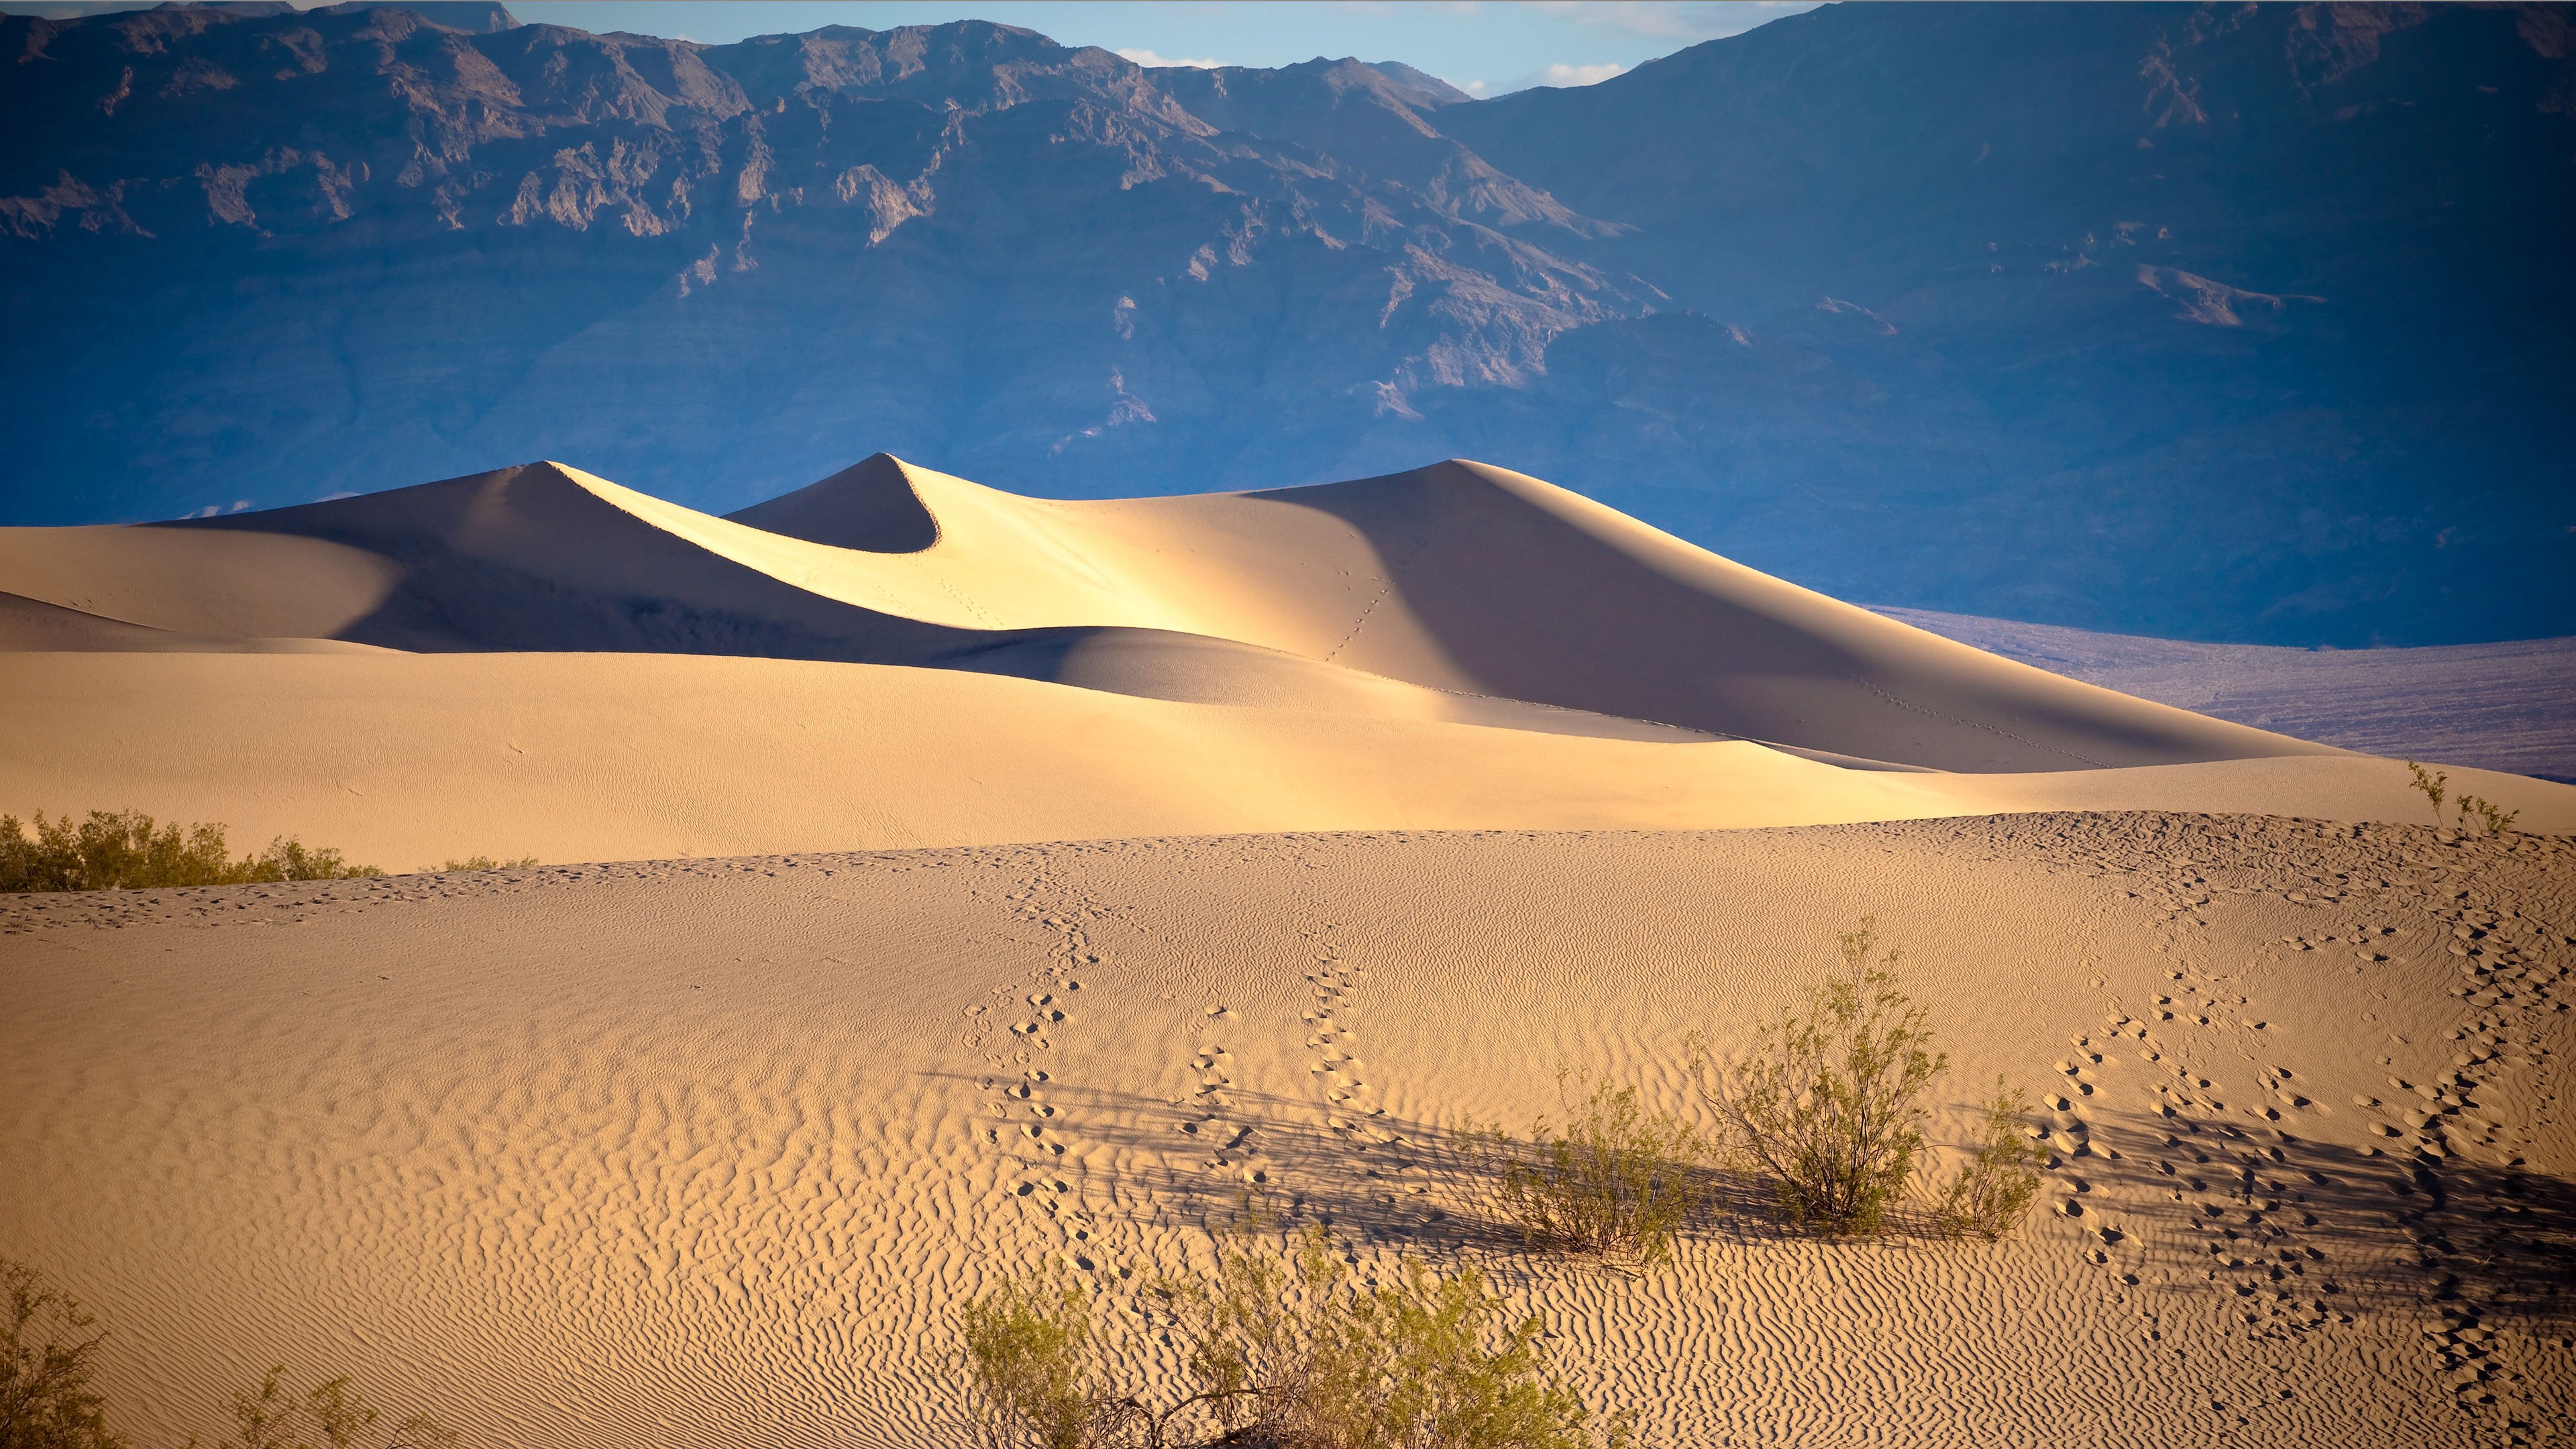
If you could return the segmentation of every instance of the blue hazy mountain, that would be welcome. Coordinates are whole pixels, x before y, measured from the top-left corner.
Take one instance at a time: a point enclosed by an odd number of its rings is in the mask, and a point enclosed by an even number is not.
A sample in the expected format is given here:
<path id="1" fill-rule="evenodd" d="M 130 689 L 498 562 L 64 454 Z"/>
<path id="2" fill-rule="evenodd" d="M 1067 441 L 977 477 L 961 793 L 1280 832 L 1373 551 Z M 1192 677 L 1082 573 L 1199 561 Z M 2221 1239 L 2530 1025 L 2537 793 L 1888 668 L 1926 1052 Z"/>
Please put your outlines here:
<path id="1" fill-rule="evenodd" d="M 1684 51 L 1601 85 L 1475 101 L 1406 65 L 1321 60 L 1280 69 L 1156 70 L 991 23 L 774 36 L 724 46 L 515 23 L 498 5 L 162 10 L 0 24 L 0 247 L 6 248 L 0 523 L 101 521 L 300 502 L 549 457 L 719 512 L 789 490 L 881 449 L 1025 492 L 1075 496 L 1273 486 L 1391 471 L 1458 453 L 1552 478 L 1759 567 L 1847 598 L 2133 632 L 2293 643 L 2429 643 L 2576 632 L 2576 495 L 2564 434 L 2576 364 L 2576 72 L 2568 7 L 1834 6 Z"/>

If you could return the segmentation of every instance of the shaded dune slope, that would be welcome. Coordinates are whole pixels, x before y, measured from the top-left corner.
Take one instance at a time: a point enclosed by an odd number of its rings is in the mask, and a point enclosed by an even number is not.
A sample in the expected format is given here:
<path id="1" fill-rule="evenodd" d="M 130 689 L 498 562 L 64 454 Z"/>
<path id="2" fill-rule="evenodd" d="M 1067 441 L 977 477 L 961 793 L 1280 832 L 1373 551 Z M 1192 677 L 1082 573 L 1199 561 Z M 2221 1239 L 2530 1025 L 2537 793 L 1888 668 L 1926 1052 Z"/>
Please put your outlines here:
<path id="1" fill-rule="evenodd" d="M 596 652 L 725 655 L 963 669 L 1187 703 L 1238 704 L 1641 740 L 1751 739 L 1838 763 L 1981 772 L 2048 771 L 2331 753 L 2327 748 L 2121 696 L 1956 644 L 1744 568 L 1548 483 L 1460 460 L 1383 478 L 1267 492 L 1081 503 L 1022 498 L 879 455 L 813 486 L 716 519 L 550 462 L 274 512 L 137 527 L 0 531 L 0 590 L 104 621 L 92 637 L 129 624 L 194 639 L 316 639 L 420 652 Z M 9 648 L 89 648 L 64 621 L 36 622 L 0 617 Z"/>

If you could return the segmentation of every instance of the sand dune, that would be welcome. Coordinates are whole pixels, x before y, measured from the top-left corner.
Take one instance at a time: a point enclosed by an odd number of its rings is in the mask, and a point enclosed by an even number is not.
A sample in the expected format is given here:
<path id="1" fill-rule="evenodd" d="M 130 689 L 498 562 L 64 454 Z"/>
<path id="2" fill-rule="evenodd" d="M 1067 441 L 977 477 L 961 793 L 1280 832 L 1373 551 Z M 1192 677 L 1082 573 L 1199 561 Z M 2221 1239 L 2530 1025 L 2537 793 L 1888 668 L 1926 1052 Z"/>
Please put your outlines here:
<path id="1" fill-rule="evenodd" d="M 550 463 L 267 514 L 133 528 L 0 531 L 0 810 L 127 807 L 324 844 L 396 870 L 474 854 L 633 863 L 306 885 L 0 899 L 0 1254 L 44 1265 L 116 1325 L 106 1384 L 130 1433 L 176 1443 L 274 1361 L 353 1371 L 392 1409 L 439 1408 L 479 1443 L 548 1447 L 959 1444 L 956 1307 L 1002 1274 L 1053 1258 L 1127 1310 L 1154 1271 L 1207 1255 L 1210 1219 L 1254 1181 L 1369 1263 L 1476 1260 L 1553 1327 L 1565 1370 L 1597 1405 L 1637 1409 L 1649 1444 L 2475 1444 L 2576 1433 L 2565 1277 L 2525 1267 L 2576 1250 L 2576 1146 L 2563 1107 L 2576 880 L 2564 839 L 2436 833 L 2401 766 L 2129 698 L 1959 645 L 1743 569 L 1536 480 L 1469 462 L 1317 489 L 1097 503 L 1028 500 L 884 458 L 721 520 Z M 2036 1095 L 2052 1155 L 2043 1212 L 2004 1245 L 1815 1244 L 1766 1227 L 1747 1181 L 1668 1272 L 1628 1279 L 1502 1250 L 1479 1228 L 1443 1127 L 1545 1112 L 1559 1064 L 1602 1066 L 1669 1109 L 1698 1112 L 1676 1066 L 1692 1029 L 1732 1052 L 1873 912 L 1959 1064 L 1941 1099 L 1944 1143 L 1997 1076 Z M 2576 832 L 2576 787 L 2456 768 L 2450 784 L 2520 811 L 2523 832 Z M 1169 1386 L 1172 1356 L 1139 1339 L 1130 1364 Z"/>
<path id="2" fill-rule="evenodd" d="M 1179 703 L 954 670 L 687 655 L 373 654 L 339 656 L 19 655 L 0 703 L 0 735 L 47 741 L 44 750 L 0 757 L 0 797 L 53 812 L 109 801 L 231 823 L 246 841 L 289 832 L 397 870 L 478 853 L 603 860 L 1236 832 L 1408 829 L 1736 828 L 2074 808 L 2253 812 L 2356 821 L 2429 820 L 2398 763 L 2341 754 L 2022 774 L 1893 773 L 1842 768 L 1741 741 L 1681 743 L 1459 723 L 1418 715 Z M 2524 829 L 2576 832 L 2576 787 L 2461 770 L 2452 783 L 2521 809 Z"/>
<path id="3" fill-rule="evenodd" d="M 2576 883 L 2563 842 L 2440 844 L 2428 828 L 2088 814 L 1698 834 L 1273 835 L 740 860 L 0 902 L 0 1251 L 51 1264 L 117 1327 L 109 1387 L 132 1429 L 174 1442 L 271 1361 L 347 1366 L 395 1405 L 439 1404 L 479 1443 L 548 1446 L 962 1443 L 955 1308 L 1003 1272 L 1059 1256 L 1125 1306 L 1155 1270 L 1207 1255 L 1204 1225 L 1254 1171 L 1373 1264 L 1398 1251 L 1483 1262 L 1552 1326 L 1565 1368 L 1596 1404 L 1636 1407 L 1649 1445 L 2476 1445 L 2574 1434 L 2566 1277 L 2542 1266 L 2576 1246 L 2576 1142 L 2564 1109 Z M 1559 1063 L 1592 1063 L 1639 1082 L 1652 1105 L 1698 1112 L 1674 1067 L 1694 1027 L 1737 1050 L 1756 1015 L 1789 1001 L 1861 914 L 1875 913 L 1958 1066 L 1942 1090 L 1944 1141 L 1997 1074 L 2034 1095 L 2056 1154 L 2032 1224 L 2007 1243 L 1817 1245 L 1739 1217 L 1692 1240 L 1675 1267 L 1635 1280 L 1473 1246 L 1440 1125 L 1545 1112 Z"/>
<path id="4" fill-rule="evenodd" d="M 316 653 L 383 652 L 373 646 L 323 638 L 192 634 L 135 624 L 12 594 L 0 593 L 0 654 L 20 652 L 117 653 L 201 652 L 214 653 Z"/>
<path id="5" fill-rule="evenodd" d="M 248 838 L 297 833 L 397 869 L 485 851 L 587 860 L 1246 831 L 1501 828 L 1734 828 L 2066 808 L 2254 811 L 2351 820 L 2417 819 L 2426 807 L 2394 766 L 2111 693 L 1974 650 L 1754 573 L 1537 481 L 1474 463 L 1281 492 L 1081 503 L 1023 499 L 883 457 L 725 520 L 697 514 L 551 463 L 270 513 L 129 528 L 0 531 L 0 640 L 19 650 L 0 710 L 13 737 L 41 743 L 0 759 L 0 794 L 17 813 L 117 805 L 226 821 Z M 2576 829 L 2576 789 L 2462 771 L 2455 785 L 2521 811 L 2524 829 Z"/>
<path id="6" fill-rule="evenodd" d="M 882 457 L 729 520 L 698 514 L 552 463 L 268 513 L 137 528 L 15 531 L 0 543 L 0 589 L 118 621 L 189 634 L 306 635 L 416 651 L 591 651 L 714 654 L 981 669 L 1194 702 L 1252 703 L 1500 723 L 1554 717 L 1442 704 L 1385 681 L 1472 698 L 1509 700 L 1858 758 L 1955 771 L 2049 770 L 2325 753 L 2325 748 L 2149 704 L 2007 662 L 1752 572 L 1538 480 L 1463 461 L 1359 482 L 1265 493 L 1088 503 L 1023 499 Z"/>

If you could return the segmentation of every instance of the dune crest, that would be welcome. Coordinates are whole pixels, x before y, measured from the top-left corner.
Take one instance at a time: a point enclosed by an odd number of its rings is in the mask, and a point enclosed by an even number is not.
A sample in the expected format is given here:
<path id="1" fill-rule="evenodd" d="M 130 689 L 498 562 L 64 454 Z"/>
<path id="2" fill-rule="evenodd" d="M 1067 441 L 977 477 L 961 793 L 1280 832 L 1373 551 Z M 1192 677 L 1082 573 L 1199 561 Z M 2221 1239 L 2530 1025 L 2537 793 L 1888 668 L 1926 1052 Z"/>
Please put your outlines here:
<path id="1" fill-rule="evenodd" d="M 182 635 L 321 638 L 411 651 L 702 654 L 960 669 L 1158 698 L 1644 739 L 1732 738 L 1774 744 L 1831 762 L 1987 773 L 2105 768 L 2333 753 L 2327 748 L 2133 699 L 1973 650 L 1737 565 L 1549 483 L 1460 459 L 1386 477 L 1264 492 L 1085 502 L 1023 498 L 880 454 L 812 486 L 719 519 L 554 463 L 539 463 L 362 498 L 150 527 L 55 530 L 0 544 L 0 590 Z"/>
<path id="2" fill-rule="evenodd" d="M 319 841 L 404 873 L 377 880 L 0 898 L 0 1255 L 47 1265 L 137 1347 L 103 1378 L 137 1437 L 181 1443 L 272 1362 L 332 1366 L 490 1442 L 571 1448 L 965 1443 L 957 1309 L 1016 1270 L 1058 1261 L 1140 1327 L 1156 1276 L 1196 1259 L 1247 1185 L 1270 1189 L 1364 1263 L 1486 1261 L 1601 1409 L 1635 1409 L 1648 1443 L 2139 1444 L 2175 1442 L 2495 1444 L 2509 1425 L 2566 1426 L 2566 1300 L 2490 1230 L 2569 1242 L 2566 989 L 2576 788 L 2454 767 L 2447 786 L 2520 812 L 2518 835 L 2434 831 L 2402 765 L 2185 713 L 1984 654 L 1742 567 L 1535 478 L 1465 461 L 1317 488 L 1080 503 L 1024 498 L 884 456 L 723 519 L 551 462 L 264 514 L 127 528 L 0 531 L 0 812 L 117 808 Z M 1820 1244 L 1777 1229 L 1747 1179 L 1650 1279 L 1616 1279 L 1522 1251 L 1458 1175 L 1449 1126 L 1548 1114 L 1559 1066 L 1605 1069 L 1649 1110 L 1706 1114 L 1686 1054 L 1741 1055 L 1865 916 L 1884 926 L 1961 1072 L 1929 1104 L 1944 1172 L 1988 1082 L 2038 1094 L 2023 1126 L 2046 1137 L 2041 1206 L 2000 1244 Z M 1182 1381 L 1176 1357 L 1135 1336 L 1131 1366 L 1153 1394 Z M 431 863 L 481 854 L 552 863 L 449 873 Z"/>
<path id="3" fill-rule="evenodd" d="M 2131 698 L 1989 655 L 1742 567 L 1538 479 L 1457 460 L 1382 478 L 1264 492 L 1089 502 L 1026 499 L 881 454 L 786 497 L 717 519 L 551 462 L 262 514 L 139 527 L 0 532 L 1 642 L 18 653 L 0 727 L 39 746 L 0 760 L 0 794 L 18 811 L 132 804 L 226 820 L 248 833 L 315 833 L 396 865 L 497 848 L 587 860 L 1258 831 L 1739 828 L 2057 809 L 2251 810 L 2330 819 L 2424 820 L 2399 766 Z M 2456 785 L 2522 811 L 2524 829 L 2576 828 L 2576 788 L 2460 771 Z"/>
<path id="4" fill-rule="evenodd" d="M 729 520 L 781 535 L 840 548 L 883 553 L 915 553 L 931 547 L 940 537 L 939 525 L 912 480 L 910 468 L 890 454 L 879 453 L 816 483 L 724 516 Z"/>

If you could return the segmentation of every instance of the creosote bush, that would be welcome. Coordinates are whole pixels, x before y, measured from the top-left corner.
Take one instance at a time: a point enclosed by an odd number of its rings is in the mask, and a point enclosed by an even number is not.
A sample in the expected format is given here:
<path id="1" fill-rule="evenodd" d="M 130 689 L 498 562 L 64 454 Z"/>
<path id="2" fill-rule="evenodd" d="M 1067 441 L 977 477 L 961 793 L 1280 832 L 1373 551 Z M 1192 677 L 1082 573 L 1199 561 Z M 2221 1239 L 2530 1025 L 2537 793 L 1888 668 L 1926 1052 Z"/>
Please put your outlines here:
<path id="1" fill-rule="evenodd" d="M 1806 1013 L 1787 1012 L 1762 1026 L 1752 1056 L 1730 1069 L 1711 1064 L 1704 1039 L 1694 1042 L 1693 1071 L 1732 1139 L 1731 1145 L 1770 1179 L 1783 1216 L 1790 1224 L 1833 1236 L 1877 1233 L 1887 1227 L 1925 1147 L 1923 1091 L 1948 1060 L 1932 1051 L 1923 1011 L 1895 988 L 1896 950 L 1873 962 L 1877 942 L 1874 921 L 1865 918 L 1860 929 L 1840 937 L 1844 968 L 1815 987 Z"/>
<path id="2" fill-rule="evenodd" d="M 987 1449 L 1086 1449 L 1135 1443 L 1141 1410 L 1132 1402 L 1109 1393 L 1100 1380 L 1099 1348 L 1089 1293 L 1056 1265 L 1039 1275 L 1009 1280 L 990 1294 L 967 1303 L 962 1312 L 967 1361 L 974 1391 L 977 1432 Z"/>
<path id="3" fill-rule="evenodd" d="M 2447 772 L 2429 773 L 2418 763 L 2410 759 L 2404 762 L 2412 777 L 2412 788 L 2425 795 L 2430 803 L 2435 825 L 2439 827 L 2443 820 L 2441 808 L 2446 795 Z"/>
<path id="4" fill-rule="evenodd" d="M 389 1426 L 380 1426 L 382 1414 L 352 1388 L 346 1375 L 325 1380 L 299 1396 L 285 1388 L 287 1369 L 282 1365 L 271 1369 L 255 1390 L 237 1393 L 233 1403 L 234 1430 L 211 1449 L 449 1449 L 458 1442 L 458 1435 L 427 1414 L 415 1414 Z"/>
<path id="5" fill-rule="evenodd" d="M 476 855 L 465 858 L 450 858 L 439 868 L 446 872 L 476 872 L 534 868 L 542 862 L 534 855 L 512 858 L 495 858 L 488 855 Z"/>
<path id="6" fill-rule="evenodd" d="M 2008 1091 L 1999 1075 L 1995 1095 L 1985 1104 L 1980 1132 L 1968 1162 L 1946 1188 L 1934 1210 L 1934 1228 L 1946 1236 L 1975 1236 L 1994 1242 L 2022 1220 L 2039 1189 L 2042 1155 L 2023 1125 L 2030 1108 L 2026 1095 L 2016 1089 Z"/>
<path id="7" fill-rule="evenodd" d="M 1089 1296 L 1055 1270 L 1013 1280 L 965 1308 L 967 1363 L 983 1443 L 990 1449 L 1161 1449 L 1221 1445 L 1287 1449 L 1588 1449 L 1631 1442 L 1625 1418 L 1596 1433 L 1578 1396 L 1548 1371 L 1542 1325 L 1534 1316 L 1513 1316 L 1472 1265 L 1445 1276 L 1407 1258 L 1391 1282 L 1363 1286 L 1320 1227 L 1308 1227 L 1281 1251 L 1240 1233 L 1221 1245 L 1217 1270 L 1208 1281 L 1159 1281 L 1151 1297 L 1185 1351 L 1190 1390 L 1157 1407 L 1108 1385 L 1109 1346 L 1093 1322 Z"/>
<path id="8" fill-rule="evenodd" d="M 54 821 L 37 811 L 32 839 L 16 816 L 0 815 L 0 893 L 180 887 L 383 876 L 378 867 L 347 864 L 337 849 L 310 849 L 295 839 L 279 838 L 258 854 L 231 858 L 222 824 L 157 824 L 152 817 L 131 810 L 122 812 L 93 811 L 77 825 L 68 814 Z"/>
<path id="9" fill-rule="evenodd" d="M 77 1301 L 51 1287 L 37 1270 L 0 1258 L 0 1288 L 9 1300 L 0 1319 L 0 1449 L 127 1449 L 127 1442 L 107 1429 L 104 1399 L 92 1389 L 96 1355 L 106 1336 Z M 346 1376 L 327 1379 L 301 1395 L 286 1390 L 286 1368 L 273 1368 L 255 1390 L 235 1394 L 232 1406 L 233 1430 L 210 1449 L 453 1449 L 458 1435 L 427 1414 L 416 1414 L 388 1427 Z"/>
<path id="10" fill-rule="evenodd" d="M 1634 1086 L 1617 1088 L 1570 1069 L 1560 1069 L 1557 1089 L 1566 1114 L 1562 1124 L 1536 1121 L 1527 1141 L 1515 1140 L 1498 1125 L 1470 1125 L 1453 1135 L 1473 1190 L 1490 1213 L 1515 1227 L 1532 1247 L 1598 1256 L 1605 1260 L 1649 1267 L 1670 1257 L 1673 1241 L 1705 1205 L 1707 1194 L 1699 1166 L 1707 1154 L 1696 1132 L 1676 1117 L 1643 1111 Z M 1589 1094 L 1577 1102 L 1573 1088 L 1589 1087 Z"/>
<path id="11" fill-rule="evenodd" d="M 2512 828 L 2520 811 L 2505 811 L 2495 802 L 2463 793 L 2456 801 L 2457 829 L 2464 834 L 2481 825 L 2488 835 L 2499 835 Z M 2442 806 L 2446 796 L 2447 772 L 2429 772 L 2415 761 L 2407 760 L 2406 765 L 2412 777 L 2412 788 L 2423 794 L 2429 801 L 2437 828 L 2443 824 Z"/>
<path id="12" fill-rule="evenodd" d="M 78 1301 L 50 1286 L 39 1272 L 15 1262 L 0 1258 L 0 1290 L 6 1293 L 5 1317 L 0 1317 L 0 1449 L 123 1449 L 124 1442 L 106 1428 L 103 1398 L 92 1389 L 96 1355 L 105 1337 Z"/>

